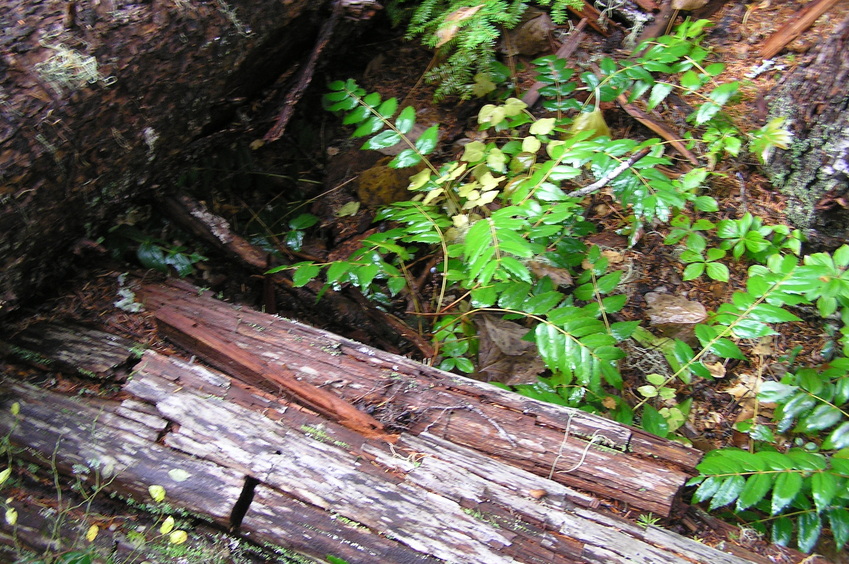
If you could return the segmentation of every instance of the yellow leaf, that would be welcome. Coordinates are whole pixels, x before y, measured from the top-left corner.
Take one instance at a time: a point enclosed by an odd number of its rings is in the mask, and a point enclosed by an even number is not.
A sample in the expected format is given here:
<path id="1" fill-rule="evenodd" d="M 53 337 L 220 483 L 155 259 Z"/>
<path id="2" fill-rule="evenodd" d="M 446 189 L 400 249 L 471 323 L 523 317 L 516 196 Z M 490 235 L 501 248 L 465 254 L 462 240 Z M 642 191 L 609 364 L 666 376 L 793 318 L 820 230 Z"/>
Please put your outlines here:
<path id="1" fill-rule="evenodd" d="M 93 542 L 97 536 L 100 528 L 96 525 L 91 525 L 87 531 L 85 537 L 88 542 Z"/>
<path id="2" fill-rule="evenodd" d="M 430 170 L 424 169 L 418 173 L 410 178 L 410 182 L 408 186 L 408 190 L 416 190 L 421 187 L 425 185 L 430 179 Z"/>
<path id="3" fill-rule="evenodd" d="M 162 502 L 165 498 L 166 493 L 165 488 L 159 485 L 151 485 L 148 490 L 150 495 L 154 501 L 158 503 Z"/>
<path id="4" fill-rule="evenodd" d="M 533 136 L 528 136 L 523 139 L 522 144 L 522 152 L 535 153 L 539 150 L 541 146 L 541 142 L 537 138 Z"/>
<path id="5" fill-rule="evenodd" d="M 533 135 L 548 135 L 554 129 L 556 120 L 555 118 L 544 118 L 536 121 L 530 128 L 529 132 Z"/>
<path id="6" fill-rule="evenodd" d="M 10 467 L 0 472 L 0 485 L 2 485 L 9 477 L 11 473 L 11 467 Z"/>
<path id="7" fill-rule="evenodd" d="M 611 133 L 604 119 L 600 109 L 596 109 L 591 112 L 584 112 L 577 115 L 574 120 L 571 127 L 571 132 L 575 134 L 586 131 L 594 131 L 592 138 L 603 136 L 611 137 Z"/>
<path id="8" fill-rule="evenodd" d="M 13 416 L 17 417 L 20 411 L 20 404 L 17 402 L 13 402 L 10 408 L 10 410 Z"/>
<path id="9" fill-rule="evenodd" d="M 160 528 L 160 534 L 165 535 L 169 533 L 174 529 L 175 523 L 173 516 L 168 516 L 163 522 Z"/>
<path id="10" fill-rule="evenodd" d="M 7 523 L 11 526 L 15 525 L 17 521 L 17 511 L 13 508 L 7 508 L 5 514 L 5 519 Z"/>
<path id="11" fill-rule="evenodd" d="M 169 536 L 169 542 L 172 544 L 181 544 L 187 541 L 187 533 L 182 530 L 176 530 L 171 532 Z"/>

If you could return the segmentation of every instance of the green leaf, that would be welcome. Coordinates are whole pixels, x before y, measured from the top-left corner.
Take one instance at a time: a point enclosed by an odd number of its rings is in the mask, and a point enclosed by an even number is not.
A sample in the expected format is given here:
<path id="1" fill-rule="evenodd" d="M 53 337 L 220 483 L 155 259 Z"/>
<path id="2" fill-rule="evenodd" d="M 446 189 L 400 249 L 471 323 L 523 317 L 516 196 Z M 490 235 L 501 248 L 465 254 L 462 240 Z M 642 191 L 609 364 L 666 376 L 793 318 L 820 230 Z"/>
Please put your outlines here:
<path id="1" fill-rule="evenodd" d="M 716 280 L 722 282 L 728 282 L 730 274 L 728 269 L 726 265 L 719 263 L 714 262 L 706 263 L 706 271 L 708 275 L 711 279 Z"/>
<path id="2" fill-rule="evenodd" d="M 652 110 L 667 97 L 674 87 L 673 85 L 668 83 L 658 82 L 652 88 L 648 103 L 648 109 Z"/>
<path id="3" fill-rule="evenodd" d="M 748 477 L 746 483 L 737 500 L 736 510 L 741 511 L 761 501 L 772 487 L 774 475 L 767 473 L 757 473 Z"/>
<path id="4" fill-rule="evenodd" d="M 642 419 L 642 428 L 651 433 L 661 437 L 666 437 L 669 432 L 669 425 L 665 418 L 654 408 L 650 405 L 646 404 L 643 408 Z"/>
<path id="5" fill-rule="evenodd" d="M 296 267 L 292 277 L 294 287 L 302 287 L 317 277 L 321 270 L 320 266 L 314 264 L 310 262 L 308 263 L 299 263 Z"/>
<path id="6" fill-rule="evenodd" d="M 699 503 L 712 498 L 722 485 L 724 478 L 719 476 L 711 476 L 704 480 L 694 494 L 693 499 L 694 502 Z"/>
<path id="7" fill-rule="evenodd" d="M 837 550 L 841 550 L 846 543 L 849 542 L 849 511 L 845 508 L 835 508 L 827 511 L 826 514 L 829 520 L 831 530 Z"/>
<path id="8" fill-rule="evenodd" d="M 423 132 L 420 137 L 416 140 L 415 145 L 418 150 L 421 154 L 428 154 L 433 151 L 437 144 L 439 130 L 438 125 L 434 125 Z"/>
<path id="9" fill-rule="evenodd" d="M 401 134 L 407 134 L 412 130 L 415 123 L 416 112 L 414 108 L 410 106 L 406 106 L 401 112 L 396 120 L 395 125 L 398 130 Z"/>
<path id="10" fill-rule="evenodd" d="M 165 254 L 161 248 L 152 241 L 147 240 L 142 242 L 137 249 L 137 257 L 144 267 L 154 269 L 163 272 L 168 272 L 168 266 L 166 260 Z"/>
<path id="11" fill-rule="evenodd" d="M 822 448 L 826 450 L 836 450 L 849 447 L 849 420 L 840 425 L 830 433 L 823 444 Z"/>
<path id="12" fill-rule="evenodd" d="M 797 519 L 798 534 L 797 535 L 797 545 L 802 552 L 809 553 L 813 550 L 819 538 L 822 527 L 821 517 L 816 512 L 810 511 L 799 515 Z"/>
<path id="13" fill-rule="evenodd" d="M 711 511 L 729 504 L 735 501 L 745 486 L 746 480 L 742 475 L 733 475 L 725 478 L 717 493 L 712 498 L 709 508 Z"/>
<path id="14" fill-rule="evenodd" d="M 368 136 L 375 133 L 384 127 L 384 123 L 379 116 L 371 116 L 358 126 L 351 136 L 355 138 Z"/>
<path id="15" fill-rule="evenodd" d="M 779 474 L 776 479 L 772 497 L 771 508 L 771 514 L 776 515 L 789 505 L 799 492 L 803 484 L 803 479 L 800 473 L 792 471 Z"/>
<path id="16" fill-rule="evenodd" d="M 793 521 L 787 517 L 782 516 L 776 519 L 773 524 L 771 537 L 772 543 L 782 546 L 788 547 L 792 538 L 793 528 Z"/>
<path id="17" fill-rule="evenodd" d="M 384 101 L 377 109 L 377 112 L 386 119 L 391 119 L 397 109 L 398 103 L 397 99 L 393 97 Z"/>
<path id="18" fill-rule="evenodd" d="M 696 262 L 689 264 L 685 267 L 682 278 L 685 281 L 693 280 L 701 276 L 705 269 L 705 263 L 701 262 Z"/>
<path id="19" fill-rule="evenodd" d="M 389 130 L 386 130 L 368 140 L 361 148 L 365 150 L 378 150 L 394 146 L 401 141 L 401 136 L 393 131 Z"/>
<path id="20" fill-rule="evenodd" d="M 400 152 L 393 160 L 388 163 L 388 167 L 399 169 L 413 166 L 422 161 L 421 157 L 414 149 L 408 148 Z"/>
<path id="21" fill-rule="evenodd" d="M 842 482 L 833 473 L 826 471 L 816 473 L 811 476 L 811 491 L 817 511 L 821 512 L 828 508 Z"/>
<path id="22" fill-rule="evenodd" d="M 794 430 L 801 433 L 810 433 L 829 428 L 839 422 L 843 419 L 843 414 L 839 409 L 827 404 L 819 404 L 809 413 L 802 417 L 799 423 Z"/>

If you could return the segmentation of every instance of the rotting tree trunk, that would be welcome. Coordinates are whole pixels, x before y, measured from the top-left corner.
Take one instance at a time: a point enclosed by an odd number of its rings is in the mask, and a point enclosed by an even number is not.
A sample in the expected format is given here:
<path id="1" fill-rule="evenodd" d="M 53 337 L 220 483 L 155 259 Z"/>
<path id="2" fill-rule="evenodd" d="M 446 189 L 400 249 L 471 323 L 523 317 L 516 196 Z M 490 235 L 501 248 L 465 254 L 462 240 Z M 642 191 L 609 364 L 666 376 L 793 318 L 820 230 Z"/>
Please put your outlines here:
<path id="1" fill-rule="evenodd" d="M 43 465 L 53 459 L 58 472 L 69 475 L 82 465 L 97 471 L 107 491 L 146 500 L 149 485 L 164 486 L 169 504 L 197 513 L 256 542 L 263 541 L 318 558 L 331 554 L 351 563 L 393 562 L 528 563 L 631 562 L 738 564 L 770 561 L 730 543 L 724 552 L 659 528 L 639 526 L 604 509 L 608 503 L 665 514 L 699 455 L 690 449 L 579 411 L 527 399 L 490 385 L 449 374 L 301 324 L 215 300 L 187 284 L 145 286 L 140 293 L 160 323 L 164 334 L 228 373 L 148 350 L 135 367 L 119 402 L 65 396 L 0 379 L 0 434 L 23 448 L 13 454 Z M 317 411 L 303 406 L 303 390 L 312 387 L 305 403 L 313 405 L 315 389 L 331 395 L 378 421 L 380 434 L 353 422 L 347 411 L 325 403 Z M 18 529 L 18 540 L 40 547 L 45 541 L 36 525 Z M 801 556 L 776 548 L 780 561 L 797 562 Z M 36 511 L 15 498 L 11 502 L 20 514 Z M 0 543 L 12 538 L 8 526 L 0 522 Z M 20 403 L 20 417 L 12 417 L 11 403 Z M 29 340 L 33 350 L 46 350 Z M 299 386 L 285 382 L 294 376 Z"/>
<path id="2" fill-rule="evenodd" d="M 787 117 L 794 139 L 789 151 L 776 151 L 766 167 L 772 182 L 788 196 L 789 200 L 786 212 L 789 220 L 799 227 L 808 230 L 811 239 L 816 245 L 832 248 L 849 239 L 849 120 L 849 17 L 835 28 L 835 32 L 816 48 L 814 53 L 788 74 L 770 96 L 770 117 Z"/>
<path id="3" fill-rule="evenodd" d="M 233 121 L 239 112 L 250 112 L 259 98 L 267 127 L 272 126 L 269 114 L 281 111 L 280 104 L 298 99 L 288 89 L 301 93 L 310 76 L 294 71 L 306 68 L 323 23 L 338 9 L 374 4 L 373 0 L 285 0 L 194 2 L 140 2 L 82 0 L 67 2 L 0 2 L 0 116 L 0 293 L 0 316 L 67 274 L 81 248 L 139 201 L 167 191 L 176 167 L 204 154 L 207 149 L 233 134 Z M 296 87 L 281 80 L 278 91 L 264 91 L 289 72 L 297 83 Z M 254 131 L 254 138 L 261 138 L 265 131 Z"/>

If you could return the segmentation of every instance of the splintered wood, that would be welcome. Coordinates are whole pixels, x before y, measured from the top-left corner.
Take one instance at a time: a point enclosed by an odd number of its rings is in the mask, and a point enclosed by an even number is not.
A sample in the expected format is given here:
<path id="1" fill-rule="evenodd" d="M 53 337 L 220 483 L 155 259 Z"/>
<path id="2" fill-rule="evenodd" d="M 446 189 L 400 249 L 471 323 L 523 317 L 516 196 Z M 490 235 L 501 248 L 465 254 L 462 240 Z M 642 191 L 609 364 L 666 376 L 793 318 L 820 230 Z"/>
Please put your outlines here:
<path id="1" fill-rule="evenodd" d="M 107 490 L 144 499 L 151 484 L 165 487 L 169 504 L 200 514 L 256 542 L 264 541 L 320 559 L 329 554 L 351 563 L 445 561 L 462 563 L 683 562 L 739 563 L 763 560 L 749 553 L 730 554 L 656 527 L 643 527 L 603 509 L 605 504 L 619 504 L 665 516 L 699 457 L 699 452 L 587 414 L 531 400 L 495 387 L 430 368 L 314 328 L 216 300 L 186 283 L 142 287 L 138 294 L 159 322 L 162 334 L 188 350 L 192 361 L 147 350 L 124 387 L 124 402 L 83 400 L 0 380 L 0 436 L 8 435 L 12 444 L 28 446 L 19 455 L 44 460 L 54 455 L 59 472 L 70 473 L 76 464 L 95 468 L 110 481 Z M 10 415 L 12 402 L 20 403 L 20 417 Z"/>
<path id="2" fill-rule="evenodd" d="M 694 449 L 576 410 L 542 403 L 486 384 L 430 368 L 406 358 L 378 351 L 339 336 L 288 320 L 220 302 L 189 285 L 175 282 L 167 286 L 146 286 L 139 292 L 147 308 L 153 311 L 163 335 L 226 373 L 292 402 L 312 406 L 314 392 L 328 393 L 361 410 L 388 432 L 414 434 L 429 433 L 568 486 L 627 503 L 665 517 L 702 454 Z M 279 378 L 283 374 L 311 391 L 299 396 Z M 241 358 L 249 355 L 256 367 L 246 371 Z M 335 420 L 349 427 L 349 415 L 339 414 Z"/>

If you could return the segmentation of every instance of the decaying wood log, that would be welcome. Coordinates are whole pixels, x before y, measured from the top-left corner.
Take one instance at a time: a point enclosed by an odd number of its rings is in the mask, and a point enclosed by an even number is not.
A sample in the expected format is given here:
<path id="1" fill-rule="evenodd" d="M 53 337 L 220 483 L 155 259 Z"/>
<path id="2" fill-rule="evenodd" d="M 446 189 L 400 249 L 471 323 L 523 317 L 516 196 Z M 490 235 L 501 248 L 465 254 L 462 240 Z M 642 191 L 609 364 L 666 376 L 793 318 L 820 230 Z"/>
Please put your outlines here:
<path id="1" fill-rule="evenodd" d="M 0 354 L 7 355 L 38 366 L 80 373 L 85 376 L 103 379 L 111 377 L 116 369 L 126 364 L 134 356 L 133 351 L 138 344 L 118 336 L 75 324 L 51 323 L 39 323 L 29 327 L 22 333 L 15 336 L 9 344 L 0 340 Z"/>
<path id="2" fill-rule="evenodd" d="M 215 345 L 211 338 L 252 353 L 268 375 L 282 367 L 311 385 L 329 388 L 340 397 L 372 415 L 390 431 L 418 434 L 425 431 L 556 481 L 626 503 L 660 515 L 669 515 L 675 500 L 702 454 L 698 451 L 582 412 L 535 401 L 481 382 L 451 375 L 404 358 L 378 351 L 327 332 L 284 319 L 232 306 L 199 293 L 192 285 L 174 281 L 168 285 L 145 286 L 137 293 L 148 308 L 154 311 L 162 334 L 216 367 L 257 386 L 256 370 L 245 371 L 222 347 Z M 270 377 L 263 388 L 268 392 L 286 394 Z M 191 325 L 171 323 L 177 314 L 194 321 Z"/>
<path id="3" fill-rule="evenodd" d="M 251 541 L 264 541 L 318 558 L 331 554 L 352 563 L 393 562 L 547 563 L 602 562 L 760 563 L 769 561 L 733 545 L 731 555 L 656 527 L 640 527 L 605 510 L 606 498 L 664 515 L 699 455 L 696 451 L 581 412 L 531 400 L 479 382 L 445 373 L 304 325 L 218 301 L 183 282 L 144 286 L 139 293 L 161 323 L 162 333 L 230 374 L 189 361 L 147 350 L 123 388 L 123 402 L 71 397 L 0 379 L 0 434 L 22 448 L 14 454 L 70 475 L 84 465 L 106 485 L 105 491 L 147 500 L 149 485 L 164 486 L 169 504 L 204 516 Z M 313 387 L 366 412 L 393 435 L 390 441 L 370 427 L 365 432 L 333 410 L 316 404 Z M 33 507 L 16 507 L 27 525 L 18 538 L 39 547 L 47 541 L 25 513 Z M 298 386 L 280 385 L 280 369 L 297 376 Z M 0 523 L 0 543 L 13 537 L 6 523 Z M 14 418 L 9 406 L 18 402 L 21 414 Z M 785 561 L 800 561 L 788 552 L 780 552 Z"/>
<path id="4" fill-rule="evenodd" d="M 163 485 L 171 505 L 211 516 L 222 527 L 234 527 L 250 539 L 268 541 L 318 558 L 331 554 L 352 563 L 449 561 L 454 562 L 683 562 L 740 563 L 747 561 L 654 527 L 645 528 L 586 507 L 593 499 L 567 487 L 427 433 L 402 436 L 396 444 L 368 439 L 305 410 L 294 409 L 258 391 L 252 408 L 223 398 L 235 381 L 222 374 L 195 364 L 148 351 L 125 390 L 155 406 L 155 416 L 148 405 L 135 400 L 94 404 L 18 384 L 0 383 L 0 434 L 9 433 L 13 443 L 28 445 L 28 455 L 55 456 L 60 470 L 69 471 L 74 464 L 97 467 L 102 476 L 112 479 L 108 490 L 145 499 L 149 484 Z M 21 403 L 20 419 L 14 426 L 8 408 L 13 401 Z"/>

